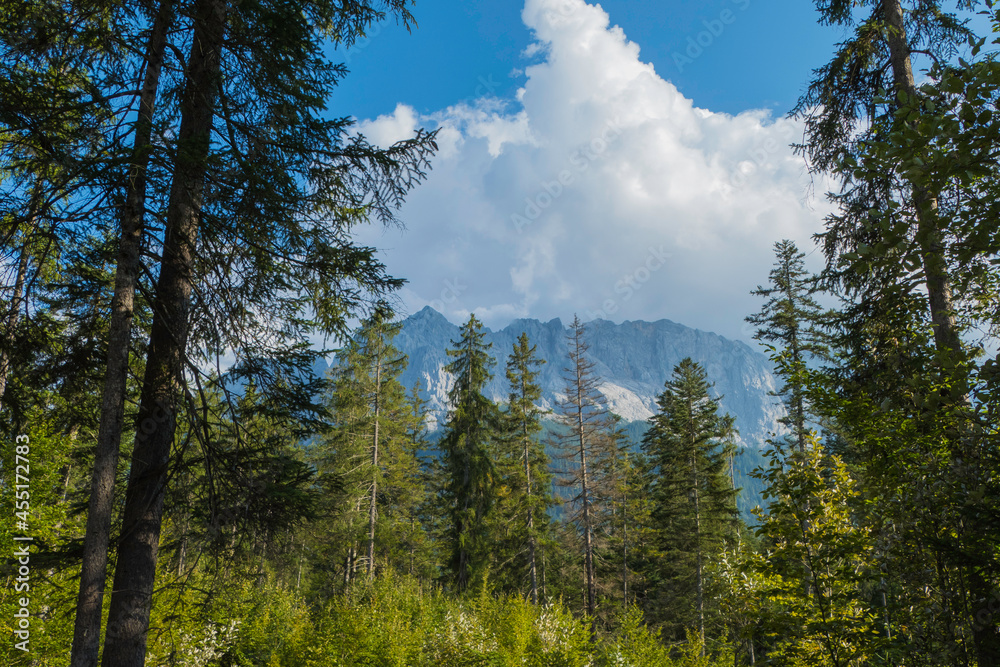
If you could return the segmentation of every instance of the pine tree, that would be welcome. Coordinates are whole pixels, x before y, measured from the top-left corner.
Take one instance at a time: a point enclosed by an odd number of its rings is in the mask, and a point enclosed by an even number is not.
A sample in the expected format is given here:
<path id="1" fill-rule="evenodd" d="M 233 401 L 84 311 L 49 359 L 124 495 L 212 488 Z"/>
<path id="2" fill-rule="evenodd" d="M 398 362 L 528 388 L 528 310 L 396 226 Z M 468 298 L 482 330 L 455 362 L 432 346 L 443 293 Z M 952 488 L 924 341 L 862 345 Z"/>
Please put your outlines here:
<path id="1" fill-rule="evenodd" d="M 408 438 L 416 466 L 415 473 L 411 480 L 411 490 L 401 496 L 402 513 L 408 518 L 400 548 L 405 549 L 406 573 L 429 582 L 438 577 L 439 563 L 440 536 L 445 532 L 442 528 L 444 518 L 436 491 L 444 488 L 442 469 L 436 457 L 432 455 L 427 423 L 429 418 L 426 406 L 427 401 L 422 396 L 422 383 L 418 380 L 411 389 L 409 396 L 409 405 L 413 417 Z"/>
<path id="2" fill-rule="evenodd" d="M 507 410 L 504 416 L 504 437 L 501 443 L 505 468 L 504 481 L 511 489 L 510 500 L 505 503 L 509 521 L 519 527 L 514 530 L 514 560 L 524 559 L 529 589 L 528 597 L 534 605 L 538 603 L 540 580 L 541 543 L 546 540 L 549 522 L 547 511 L 553 502 L 549 488 L 548 458 L 538 437 L 542 429 L 541 417 L 544 413 L 537 404 L 541 397 L 541 389 L 537 382 L 538 368 L 546 362 L 536 356 L 536 347 L 530 344 L 527 334 L 521 333 L 507 361 L 506 376 L 510 388 Z"/>
<path id="3" fill-rule="evenodd" d="M 325 449 L 332 450 L 323 463 L 340 477 L 346 496 L 346 506 L 364 506 L 364 535 L 344 535 L 349 542 L 359 541 L 364 545 L 362 561 L 368 578 L 374 577 L 376 565 L 376 528 L 381 536 L 380 544 L 385 550 L 406 518 L 400 515 L 392 505 L 412 491 L 410 487 L 417 472 L 416 458 L 410 435 L 414 429 L 414 415 L 398 377 L 405 368 L 406 358 L 391 345 L 402 324 L 389 322 L 389 312 L 379 308 L 372 316 L 364 320 L 358 330 L 338 356 L 338 365 L 331 371 L 332 381 L 330 408 L 334 418 L 333 432 L 327 437 Z M 381 560 L 388 563 L 388 555 L 382 555 Z"/>
<path id="4" fill-rule="evenodd" d="M 800 148 L 809 158 L 815 171 L 833 172 L 845 180 L 844 192 L 839 198 L 845 212 L 831 217 L 823 240 L 831 269 L 838 270 L 839 260 L 878 244 L 880 228 L 865 224 L 866 211 L 896 200 L 898 192 L 889 173 L 867 181 L 853 182 L 857 150 L 867 142 L 881 137 L 894 122 L 894 111 L 921 98 L 913 74 L 912 53 L 926 53 L 936 60 L 948 60 L 972 35 L 954 15 L 944 12 L 939 1 L 905 3 L 900 0 L 866 0 L 859 2 L 836 0 L 818 5 L 822 22 L 853 28 L 855 33 L 839 46 L 833 61 L 816 71 L 816 77 L 793 112 L 806 121 L 806 141 Z M 938 207 L 939 192 L 910 184 L 905 188 L 902 212 L 915 223 L 916 233 L 913 239 L 923 271 L 921 277 L 927 292 L 927 312 L 931 318 L 937 350 L 956 359 L 963 354 L 952 296 L 952 279 L 943 250 Z M 841 274 L 846 284 L 858 287 L 867 279 L 857 275 Z M 901 122 L 915 127 L 920 113 L 906 115 Z M 870 9 L 868 17 L 858 19 L 858 5 Z"/>
<path id="5" fill-rule="evenodd" d="M 495 496 L 496 472 L 493 460 L 494 442 L 499 426 L 498 407 L 481 393 L 492 376 L 491 369 L 494 364 L 479 321 L 473 314 L 468 321 L 462 328 L 461 337 L 446 354 L 455 359 L 444 368 L 454 377 L 454 384 L 449 392 L 451 408 L 440 447 L 446 482 L 445 496 L 451 518 L 448 534 L 452 554 L 449 563 L 450 576 L 456 590 L 463 591 L 486 575 L 490 549 L 486 527 L 486 519 L 493 505 Z"/>
<path id="6" fill-rule="evenodd" d="M 96 63 L 104 63 L 121 43 L 117 37 L 123 13 L 111 3 L 95 2 L 93 6 L 5 3 L 0 12 L 0 164 L 0 259 L 3 265 L 4 306 L 0 310 L 0 402 L 3 408 L 16 340 L 27 332 L 18 330 L 23 322 L 33 329 L 43 323 L 26 316 L 49 286 L 59 283 L 58 273 L 63 253 L 105 237 L 103 230 L 92 233 L 78 224 L 81 219 L 99 223 L 106 216 L 109 202 L 100 200 L 102 180 L 109 178 L 115 150 L 113 104 L 100 90 L 108 75 Z"/>
<path id="7" fill-rule="evenodd" d="M 737 517 L 735 502 L 736 490 L 732 488 L 728 463 L 729 454 L 724 442 L 731 422 L 718 414 L 718 400 L 710 397 L 705 371 L 689 358 L 685 358 L 675 369 L 658 400 L 659 412 L 650 419 L 651 426 L 642 443 L 652 472 L 647 493 L 650 497 L 652 539 L 659 556 L 650 563 L 649 578 L 660 620 L 674 637 L 683 638 L 685 628 L 696 628 L 703 642 L 713 615 L 705 570 L 709 561 L 722 551 L 726 540 L 735 537 Z"/>
<path id="8" fill-rule="evenodd" d="M 585 340 L 585 327 L 576 315 L 568 333 L 570 365 L 564 371 L 566 397 L 559 405 L 561 419 L 569 431 L 560 437 L 563 457 L 572 462 L 567 476 L 561 483 L 576 490 L 572 501 L 576 508 L 571 519 L 577 524 L 582 537 L 584 598 L 584 612 L 591 620 L 591 630 L 596 632 L 597 592 L 597 579 L 595 565 L 595 533 L 596 517 L 593 464 L 600 444 L 601 433 L 605 425 L 606 413 L 602 395 L 598 391 L 599 378 L 594 374 L 594 363 L 586 357 L 589 347 Z"/>
<path id="9" fill-rule="evenodd" d="M 145 191 L 153 112 L 167 31 L 172 18 L 172 3 L 40 3 L 3 11 L 3 67 L 0 120 L 5 169 L 3 207 L 25 198 L 27 215 L 2 216 L 21 230 L 15 237 L 3 231 L 3 241 L 20 243 L 12 311 L 6 321 L 12 335 L 21 304 L 29 296 L 23 287 L 59 283 L 53 272 L 40 269 L 98 239 L 110 242 L 113 228 L 116 242 L 101 259 L 102 263 L 114 257 L 117 244 L 117 277 L 106 339 L 107 368 L 94 463 L 87 532 L 85 536 L 72 665 L 96 665 L 100 636 L 100 620 L 105 580 L 114 485 L 126 398 L 126 382 L 132 339 L 132 320 L 142 246 Z M 8 334 L 0 354 L 0 401 L 4 393 L 8 364 L 7 347 L 13 342 Z M 133 44 L 147 40 L 146 54 L 134 56 Z"/>
<path id="10" fill-rule="evenodd" d="M 150 159 L 155 106 L 169 27 L 174 18 L 173 1 L 163 0 L 153 18 L 142 71 L 142 82 L 129 171 L 124 181 L 125 201 L 121 216 L 112 312 L 108 335 L 107 369 L 102 394 L 101 421 L 97 438 L 88 511 L 88 527 L 85 535 L 80 586 L 75 621 L 74 644 L 71 667 L 95 667 L 99 650 L 101 614 L 107 567 L 115 481 L 122 435 L 136 293 L 142 266 L 140 256 L 144 246 L 147 173 Z"/>
<path id="11" fill-rule="evenodd" d="M 805 254 L 800 252 L 793 241 L 784 240 L 775 244 L 776 263 L 770 274 L 770 287 L 759 287 L 750 293 L 767 299 L 760 312 L 747 317 L 746 321 L 758 327 L 753 339 L 775 346 L 773 359 L 777 362 L 777 370 L 786 382 L 778 392 L 785 400 L 788 414 L 780 420 L 791 430 L 791 437 L 800 451 L 804 450 L 809 431 L 807 423 L 811 414 L 807 406 L 802 376 L 807 368 L 807 362 L 829 358 L 828 336 L 821 327 L 827 317 L 813 297 L 817 289 L 817 282 L 804 268 L 803 261 Z"/>
<path id="12" fill-rule="evenodd" d="M 914 478 L 925 479 L 920 485 L 943 490 L 954 486 L 983 489 L 993 477 L 988 464 L 994 450 L 978 433 L 983 425 L 973 396 L 981 382 L 965 332 L 982 311 L 966 305 L 994 292 L 995 277 L 984 266 L 975 237 L 954 220 L 971 204 L 964 183 L 981 192 L 996 163 L 956 141 L 963 125 L 989 127 L 994 95 L 981 89 L 950 119 L 944 117 L 936 80 L 949 70 L 972 70 L 962 59 L 952 68 L 957 50 L 976 41 L 968 28 L 939 2 L 880 0 L 852 3 L 838 0 L 819 6 L 822 20 L 854 29 L 800 101 L 798 111 L 806 120 L 806 143 L 801 147 L 816 168 L 839 176 L 843 190 L 834 197 L 841 210 L 829 219 L 823 241 L 835 288 L 847 299 L 837 343 L 843 367 L 823 378 L 832 386 L 822 393 L 853 463 L 859 466 L 869 503 L 861 520 L 886 533 L 888 586 L 900 599 L 887 605 L 913 620 L 902 625 L 915 630 L 897 645 L 911 663 L 946 646 L 951 661 L 973 645 L 979 667 L 1000 665 L 1000 635 L 995 614 L 985 614 L 982 621 L 969 621 L 964 599 L 983 609 L 991 599 L 1000 561 L 981 548 L 982 535 L 997 535 L 982 511 L 965 514 L 968 505 L 957 496 L 913 497 Z M 934 60 L 930 86 L 917 88 L 913 70 L 917 54 Z M 922 614 L 909 616 L 921 591 L 937 597 Z M 960 77 L 946 83 L 952 95 L 964 92 Z M 930 587 L 923 573 L 938 572 L 937 582 Z M 963 617 L 971 632 L 955 632 Z M 929 469 L 916 461 L 938 461 Z M 946 165 L 967 163 L 956 172 Z"/>
<path id="13" fill-rule="evenodd" d="M 600 537 L 596 549 L 598 584 L 603 595 L 610 599 L 621 599 L 623 607 L 634 601 L 639 588 L 636 566 L 643 536 L 642 526 L 647 523 L 647 500 L 643 493 L 643 479 L 644 457 L 631 449 L 628 436 L 622 427 L 622 419 L 617 415 L 610 413 L 599 436 L 592 465 L 595 506 L 596 532 Z"/>
<path id="14" fill-rule="evenodd" d="M 345 9 L 333 3 L 232 3 L 227 0 L 196 0 L 190 10 L 191 48 L 180 83 L 178 131 L 171 135 L 171 182 L 153 300 L 153 319 L 137 422 L 144 429 L 135 446 L 125 504 L 103 660 L 105 665 L 141 666 L 145 650 L 170 452 L 191 372 L 197 373 L 199 356 L 213 360 L 230 351 L 238 360 L 227 373 L 231 381 L 254 381 L 276 410 L 316 412 L 311 394 L 317 389 L 310 370 L 315 354 L 306 350 L 309 332 L 344 333 L 349 315 L 362 311 L 369 300 L 399 286 L 373 257 L 374 249 L 353 246 L 348 229 L 372 215 L 389 222 L 408 189 L 421 179 L 434 139 L 425 134 L 383 150 L 372 147 L 362 137 L 346 138 L 348 119 L 329 121 L 319 118 L 325 100 L 344 70 L 327 61 L 320 44 L 325 35 L 346 43 L 383 15 L 367 4 Z M 406 21 L 409 15 L 402 2 L 391 2 L 388 7 Z"/>

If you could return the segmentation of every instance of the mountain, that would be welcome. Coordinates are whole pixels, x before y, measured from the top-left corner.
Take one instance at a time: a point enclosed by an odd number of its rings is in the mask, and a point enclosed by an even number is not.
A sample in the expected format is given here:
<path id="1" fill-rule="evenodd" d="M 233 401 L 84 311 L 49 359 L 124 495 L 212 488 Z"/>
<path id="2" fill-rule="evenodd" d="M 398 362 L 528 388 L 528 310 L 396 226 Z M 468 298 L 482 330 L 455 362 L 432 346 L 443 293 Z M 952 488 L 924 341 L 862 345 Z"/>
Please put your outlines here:
<path id="1" fill-rule="evenodd" d="M 665 320 L 655 322 L 627 321 L 619 325 L 602 319 L 586 324 L 586 339 L 590 347 L 589 356 L 601 381 L 600 390 L 611 410 L 628 422 L 645 421 L 655 412 L 656 401 L 673 369 L 683 358 L 690 357 L 704 367 L 725 412 L 734 415 L 743 445 L 760 448 L 769 434 L 778 428 L 777 419 L 784 414 L 776 399 L 768 394 L 777 388 L 769 360 L 743 343 Z M 403 321 L 402 330 L 395 340 L 396 347 L 410 358 L 401 380 L 408 390 L 419 379 L 429 406 L 441 424 L 447 413 L 447 394 L 454 380 L 442 369 L 450 361 L 445 352 L 459 336 L 460 329 L 435 310 L 427 307 Z M 486 340 L 492 343 L 491 353 L 496 361 L 486 395 L 495 401 L 506 401 L 508 392 L 504 371 L 507 357 L 520 334 L 525 331 L 541 358 L 546 360 L 539 377 L 543 393 L 542 407 L 553 409 L 564 394 L 563 370 L 568 364 L 567 328 L 558 318 L 545 323 L 532 319 L 518 319 L 497 332 L 486 330 Z"/>

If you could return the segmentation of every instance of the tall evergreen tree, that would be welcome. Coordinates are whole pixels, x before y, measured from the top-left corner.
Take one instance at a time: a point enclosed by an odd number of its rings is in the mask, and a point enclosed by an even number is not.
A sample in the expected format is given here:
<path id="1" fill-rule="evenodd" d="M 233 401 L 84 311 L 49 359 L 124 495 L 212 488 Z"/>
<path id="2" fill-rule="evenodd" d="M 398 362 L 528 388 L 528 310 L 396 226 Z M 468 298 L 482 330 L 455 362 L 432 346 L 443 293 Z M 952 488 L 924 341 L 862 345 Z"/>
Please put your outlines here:
<path id="1" fill-rule="evenodd" d="M 428 431 L 428 419 L 427 400 L 422 397 L 422 384 L 418 379 L 409 392 L 409 403 L 413 418 L 408 438 L 417 466 L 412 493 L 407 494 L 401 499 L 408 524 L 401 546 L 406 551 L 407 573 L 427 581 L 435 579 L 439 576 L 439 562 L 440 536 L 446 532 L 442 527 L 446 520 L 441 511 L 439 491 L 444 488 L 443 473 L 440 462 L 433 454 Z"/>
<path id="2" fill-rule="evenodd" d="M 433 140 L 425 135 L 383 151 L 369 146 L 362 137 L 346 139 L 348 120 L 327 121 L 319 117 L 326 98 L 345 70 L 330 63 L 321 49 L 324 35 L 346 43 L 383 15 L 367 3 L 346 8 L 334 3 L 232 3 L 225 0 L 196 0 L 190 9 L 191 49 L 183 71 L 170 189 L 153 301 L 154 313 L 137 420 L 142 435 L 136 440 L 126 497 L 103 660 L 106 665 L 141 666 L 145 650 L 171 444 L 191 371 L 197 373 L 197 359 L 233 352 L 238 361 L 227 374 L 232 381 L 254 377 L 261 392 L 283 397 L 270 405 L 279 410 L 313 411 L 309 369 L 313 355 L 303 349 L 310 331 L 342 333 L 349 315 L 362 309 L 366 300 L 399 286 L 373 257 L 373 249 L 353 246 L 348 230 L 371 215 L 390 221 L 407 190 L 421 178 Z M 402 2 L 391 1 L 388 8 L 406 21 L 410 17 Z"/>
<path id="3" fill-rule="evenodd" d="M 98 344 L 108 357 L 103 402 L 101 406 L 81 575 L 72 665 L 96 665 L 118 451 L 125 406 L 126 380 L 131 343 L 131 323 L 139 264 L 145 178 L 153 108 L 172 2 L 166 4 L 146 37 L 147 15 L 158 14 L 155 3 L 50 3 L 3 10 L 0 44 L 3 51 L 0 101 L 0 132 L 4 166 L 2 205 L 4 209 L 22 199 L 21 212 L 10 217 L 4 210 L 3 246 L 13 241 L 19 248 L 11 311 L 4 319 L 8 327 L 0 346 L 0 403 L 5 389 L 10 348 L 20 313 L 30 298 L 29 285 L 38 293 L 61 282 L 51 268 L 75 255 L 78 247 L 91 247 L 95 239 L 107 246 L 96 265 L 102 265 L 118 254 L 118 278 L 107 332 Z M 146 59 L 132 55 L 133 42 L 148 42 Z M 131 161 L 122 157 L 128 140 L 132 138 Z M 108 220 L 121 221 L 121 235 L 108 231 L 119 227 Z M 130 161 L 128 175 L 120 167 Z M 137 110 L 129 100 L 139 100 Z"/>
<path id="4" fill-rule="evenodd" d="M 810 414 L 806 401 L 802 376 L 810 360 L 820 360 L 829 356 L 828 336 L 822 328 L 826 316 L 813 297 L 818 288 L 816 281 L 804 268 L 803 260 L 805 256 L 791 240 L 784 240 L 775 244 L 776 263 L 770 274 L 770 287 L 759 287 L 750 293 L 767 299 L 759 313 L 746 317 L 746 321 L 758 327 L 753 339 L 775 346 L 773 359 L 777 362 L 777 371 L 785 381 L 778 394 L 784 397 L 788 413 L 780 421 L 791 430 L 791 437 L 800 451 L 804 450 L 809 431 L 807 424 Z"/>
<path id="5" fill-rule="evenodd" d="M 598 583 L 600 592 L 609 599 L 621 599 L 622 605 L 627 606 L 634 600 L 638 589 L 636 567 L 638 550 L 643 538 L 642 526 L 647 523 L 647 500 L 643 492 L 643 479 L 644 457 L 632 449 L 619 415 L 609 414 L 599 438 L 592 464 L 595 505 L 595 533 L 600 536 L 596 547 Z"/>
<path id="6" fill-rule="evenodd" d="M 530 344 L 527 334 L 521 333 L 507 361 L 506 376 L 509 386 L 509 399 L 504 421 L 503 455 L 508 468 L 504 477 L 511 490 L 511 497 L 506 504 L 509 517 L 520 528 L 515 530 L 515 560 L 524 563 L 527 574 L 529 597 L 533 604 L 537 604 L 540 586 L 540 560 L 541 542 L 546 541 L 548 520 L 547 510 L 552 503 L 547 457 L 538 436 L 542 429 L 541 417 L 544 413 L 537 404 L 541 397 L 541 388 L 537 383 L 538 369 L 546 361 L 536 357 L 536 346 Z"/>
<path id="7" fill-rule="evenodd" d="M 800 100 L 794 113 L 806 121 L 806 137 L 801 149 L 816 171 L 833 172 L 844 179 L 844 192 L 838 198 L 843 205 L 843 213 L 831 216 L 824 240 L 831 269 L 838 269 L 841 256 L 873 246 L 879 241 L 880 228 L 865 224 L 866 211 L 898 199 L 891 173 L 879 178 L 856 182 L 853 177 L 858 147 L 883 136 L 895 122 L 894 111 L 921 97 L 914 80 L 912 54 L 928 54 L 936 60 L 948 60 L 972 35 L 954 15 L 943 11 L 941 2 L 907 2 L 900 0 L 836 1 L 817 3 L 822 22 L 854 29 L 854 33 L 840 45 L 832 61 L 816 71 L 816 77 Z M 943 250 L 938 203 L 940 193 L 916 184 L 906 184 L 900 211 L 914 227 L 913 241 L 922 267 L 922 276 L 937 349 L 957 359 L 962 352 L 952 295 L 952 279 Z M 841 274 L 845 283 L 864 290 L 859 276 Z M 900 118 L 904 124 L 914 126 L 919 120 L 919 112 Z M 867 15 L 859 15 L 858 6 L 868 9 Z M 958 6 L 967 7 L 975 3 L 959 1 Z"/>
<path id="8" fill-rule="evenodd" d="M 448 534 L 451 550 L 449 566 L 451 580 L 457 590 L 462 591 L 486 575 L 490 549 L 486 527 L 486 518 L 494 504 L 496 477 L 493 455 L 497 431 L 500 425 L 498 407 L 481 393 L 492 376 L 491 369 L 494 363 L 479 320 L 472 314 L 461 330 L 461 338 L 446 352 L 454 360 L 444 368 L 455 378 L 449 394 L 451 407 L 440 447 L 447 485 L 445 495 L 451 518 Z"/>
<path id="9" fill-rule="evenodd" d="M 598 390 L 599 379 L 594 373 L 594 363 L 586 357 L 589 347 L 585 339 L 585 326 L 575 315 L 568 336 L 570 366 L 564 368 L 565 398 L 559 405 L 560 417 L 569 431 L 560 437 L 563 457 L 571 461 L 568 476 L 561 481 L 575 490 L 573 519 L 577 524 L 582 537 L 584 597 L 584 612 L 591 620 L 592 631 L 596 630 L 597 594 L 597 578 L 595 566 L 595 533 L 596 517 L 593 463 L 600 445 L 601 433 L 605 426 L 606 412 L 602 396 Z"/>
<path id="10" fill-rule="evenodd" d="M 686 357 L 675 369 L 658 400 L 659 412 L 650 419 L 651 425 L 641 445 L 648 458 L 652 473 L 649 483 L 653 539 L 658 556 L 650 565 L 651 605 L 655 605 L 654 616 L 668 628 L 671 636 L 682 638 L 686 628 L 696 628 L 703 641 L 714 614 L 706 576 L 707 562 L 721 552 L 727 539 L 735 538 L 737 518 L 735 502 L 736 490 L 732 488 L 728 467 L 729 454 L 725 441 L 730 424 L 729 419 L 718 414 L 719 402 L 709 396 L 710 385 L 701 366 Z"/>
<path id="11" fill-rule="evenodd" d="M 973 41 L 968 27 L 944 9 L 946 3 L 873 0 L 857 3 L 842 1 L 817 4 L 823 21 L 854 29 L 829 65 L 821 69 L 797 109 L 806 120 L 806 140 L 802 148 L 817 169 L 832 172 L 841 179 L 840 211 L 829 218 L 824 240 L 829 267 L 838 280 L 834 286 L 848 299 L 837 342 L 843 367 L 825 378 L 834 389 L 820 392 L 837 420 L 871 503 L 864 505 L 865 521 L 885 534 L 888 588 L 901 598 L 895 602 L 904 627 L 921 629 L 898 643 L 910 663 L 944 651 L 955 661 L 972 644 L 980 667 L 1000 665 L 999 616 L 987 612 L 979 622 L 968 620 L 968 607 L 986 609 L 993 596 L 1000 560 L 974 536 L 997 534 L 981 512 L 966 514 L 967 503 L 947 492 L 933 498 L 913 496 L 914 478 L 932 488 L 985 488 L 995 476 L 988 463 L 995 449 L 984 443 L 978 405 L 981 377 L 972 361 L 972 350 L 963 337 L 963 308 L 994 291 L 995 278 L 984 266 L 980 234 L 954 223 L 955 215 L 978 207 L 966 193 L 987 190 L 997 161 L 958 140 L 964 126 L 990 127 L 994 95 L 978 87 L 973 99 L 959 102 L 962 112 L 943 119 L 941 112 L 952 104 L 935 92 L 937 78 L 949 79 L 946 97 L 967 91 L 960 77 L 945 76 L 958 50 Z M 930 87 L 916 87 L 913 58 L 921 56 L 933 61 Z M 937 597 L 934 604 L 916 605 L 920 590 Z M 938 573 L 934 586 L 920 573 Z M 947 162 L 934 155 L 946 145 Z M 963 10 L 976 6 L 976 2 L 956 2 Z M 950 169 L 960 155 L 961 170 Z M 958 70 L 973 70 L 960 60 Z M 919 461 L 937 461 L 929 469 Z M 909 616 L 918 605 L 925 612 Z"/>
<path id="12" fill-rule="evenodd" d="M 125 203 L 121 211 L 114 291 L 108 335 L 107 362 L 88 509 L 88 525 L 84 541 L 80 586 L 76 613 L 72 667 L 95 667 L 98 659 L 103 594 L 105 588 L 116 474 L 123 427 L 135 298 L 142 266 L 140 258 L 144 244 L 148 166 L 150 160 L 155 107 L 169 28 L 175 17 L 172 0 L 162 0 L 153 16 L 144 60 L 139 68 L 142 78 L 130 165 L 123 183 Z"/>
<path id="13" fill-rule="evenodd" d="M 322 464 L 339 476 L 344 494 L 342 505 L 363 507 L 364 534 L 344 535 L 344 543 L 363 543 L 362 560 L 368 578 L 374 577 L 377 561 L 376 540 L 378 528 L 380 546 L 384 551 L 407 519 L 394 512 L 402 496 L 413 495 L 417 472 L 417 461 L 410 435 L 414 429 L 414 414 L 398 377 L 405 368 L 407 358 L 394 348 L 392 341 L 402 324 L 389 321 L 390 313 L 381 308 L 365 321 L 338 356 L 338 364 L 332 371 L 331 405 L 334 427 L 323 449 L 330 450 Z M 386 555 L 382 553 L 381 560 L 388 563 Z"/>

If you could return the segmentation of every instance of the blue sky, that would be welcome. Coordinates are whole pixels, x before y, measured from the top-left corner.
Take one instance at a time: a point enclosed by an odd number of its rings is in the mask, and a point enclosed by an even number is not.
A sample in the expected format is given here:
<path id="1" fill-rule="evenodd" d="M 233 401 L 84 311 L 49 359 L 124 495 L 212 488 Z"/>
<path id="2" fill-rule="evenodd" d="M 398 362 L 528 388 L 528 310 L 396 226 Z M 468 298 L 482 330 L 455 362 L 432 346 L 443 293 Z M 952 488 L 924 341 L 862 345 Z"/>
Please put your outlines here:
<path id="1" fill-rule="evenodd" d="M 802 0 L 713 0 L 695 3 L 610 0 L 599 5 L 579 0 L 468 1 L 446 3 L 424 0 L 412 8 L 420 26 L 411 34 L 389 22 L 341 55 L 351 72 L 330 101 L 330 113 L 357 117 L 357 129 L 381 146 L 409 137 L 420 127 L 437 128 L 440 148 L 427 181 L 412 192 L 400 213 L 405 229 L 367 228 L 358 239 L 378 248 L 391 274 L 408 280 L 397 305 L 405 316 L 429 304 L 458 324 L 472 311 L 494 329 L 520 317 L 547 319 L 671 320 L 748 341 L 752 333 L 743 318 L 761 306 L 748 292 L 767 280 L 776 240 L 794 239 L 818 269 L 822 261 L 811 240 L 832 210 L 824 195 L 837 185 L 813 174 L 788 145 L 802 139 L 802 123 L 787 118 L 815 68 L 827 61 L 841 33 L 817 23 L 813 2 Z"/>
<path id="2" fill-rule="evenodd" d="M 782 115 L 795 105 L 812 69 L 825 63 L 839 34 L 837 29 L 819 25 L 813 3 L 806 0 L 706 0 L 699 2 L 668 2 L 645 0 L 607 0 L 599 4 L 630 39 L 641 47 L 641 57 L 699 106 L 733 114 L 752 108 L 769 108 Z M 337 113 L 369 118 L 392 112 L 398 102 L 405 102 L 424 114 L 490 92 L 509 98 L 524 81 L 523 76 L 511 76 L 531 61 L 521 55 L 532 39 L 521 17 L 523 3 L 515 1 L 473 0 L 450 2 L 419 0 L 412 9 L 419 27 L 411 33 L 390 21 L 375 28 L 374 34 L 340 55 L 351 71 L 330 107 Z M 722 24 L 722 13 L 730 11 L 733 21 Z M 688 40 L 699 40 L 708 47 L 692 47 Z M 688 51 L 695 54 L 702 52 L 688 64 Z"/>

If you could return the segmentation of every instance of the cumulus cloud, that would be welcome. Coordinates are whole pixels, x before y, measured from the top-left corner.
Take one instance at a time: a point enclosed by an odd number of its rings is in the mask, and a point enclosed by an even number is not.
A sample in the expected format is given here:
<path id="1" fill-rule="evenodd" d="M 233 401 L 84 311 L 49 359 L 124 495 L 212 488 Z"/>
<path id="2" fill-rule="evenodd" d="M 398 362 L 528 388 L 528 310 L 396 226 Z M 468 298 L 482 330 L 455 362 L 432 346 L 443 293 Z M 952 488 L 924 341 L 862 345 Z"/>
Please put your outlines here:
<path id="1" fill-rule="evenodd" d="M 602 8 L 577 0 L 527 0 L 522 17 L 534 40 L 524 55 L 535 63 L 525 66 L 526 81 L 513 100 L 486 98 L 450 107 L 420 118 L 412 108 L 400 104 L 393 114 L 359 124 L 362 132 L 382 145 L 410 135 L 418 124 L 439 128 L 440 150 L 428 181 L 412 193 L 401 215 L 408 228 L 365 239 L 380 247 L 392 273 L 411 281 L 401 295 L 407 313 L 431 304 L 457 322 L 472 310 L 495 327 L 516 317 L 604 319 L 669 319 L 725 335 L 747 338 L 743 317 L 760 306 L 747 292 L 766 281 L 775 240 L 790 238 L 809 250 L 811 235 L 820 229 L 828 204 L 813 197 L 805 164 L 787 145 L 802 138 L 800 124 L 753 109 L 735 116 L 700 109 L 640 58 L 639 46 L 629 41 Z"/>

